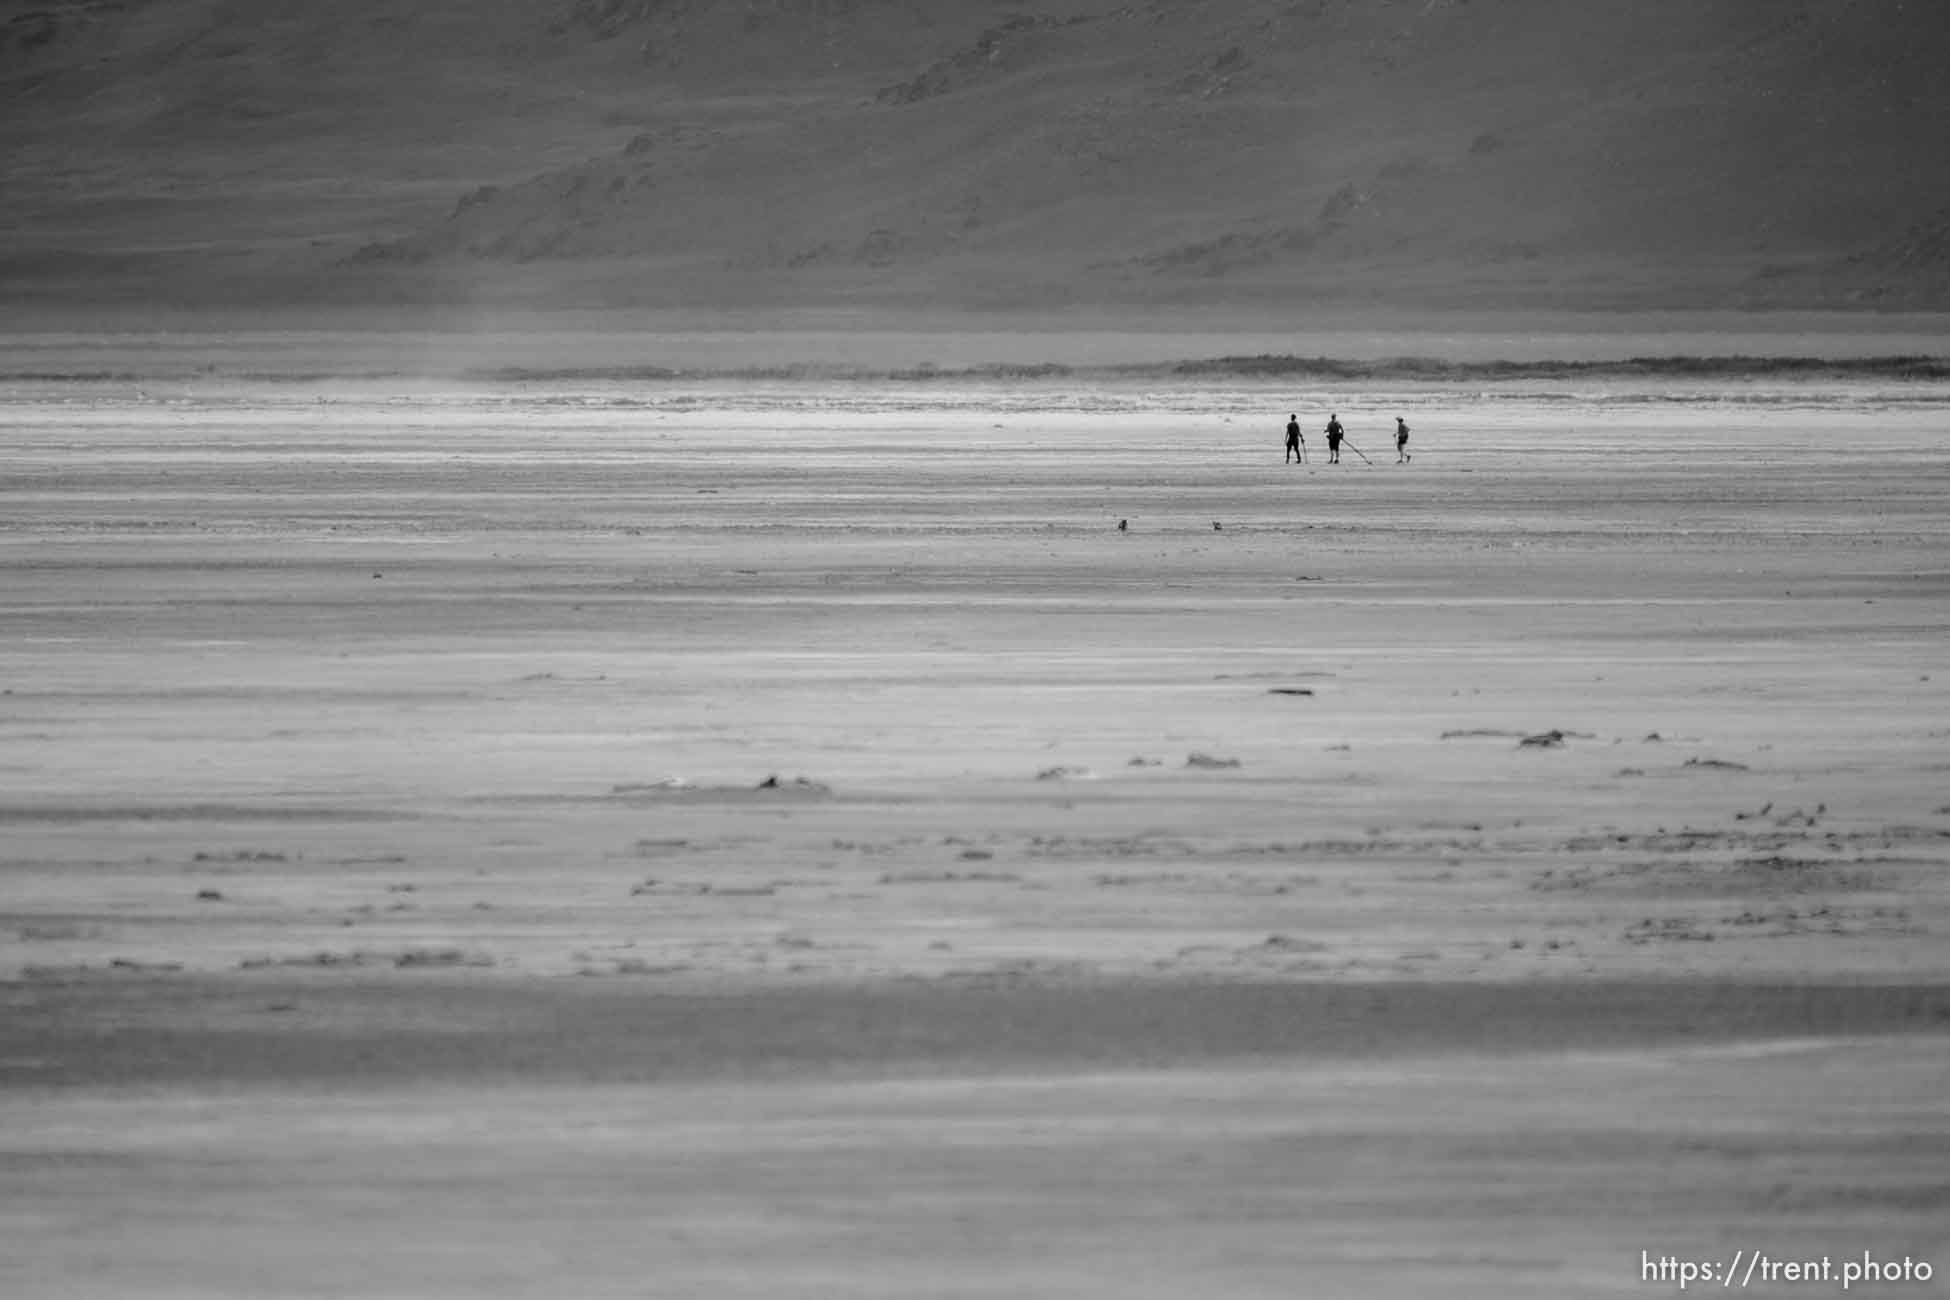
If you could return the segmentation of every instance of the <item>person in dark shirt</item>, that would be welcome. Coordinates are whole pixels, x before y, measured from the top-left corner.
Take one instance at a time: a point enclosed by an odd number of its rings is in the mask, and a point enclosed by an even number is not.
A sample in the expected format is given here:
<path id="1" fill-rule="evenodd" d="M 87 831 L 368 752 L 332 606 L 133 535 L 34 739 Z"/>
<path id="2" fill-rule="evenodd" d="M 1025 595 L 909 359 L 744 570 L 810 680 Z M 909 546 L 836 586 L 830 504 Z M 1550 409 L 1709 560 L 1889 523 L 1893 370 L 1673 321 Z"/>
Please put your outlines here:
<path id="1" fill-rule="evenodd" d="M 1325 430 L 1330 455 L 1329 464 L 1340 464 L 1340 448 L 1344 435 L 1344 429 L 1338 419 L 1337 414 L 1332 414 Z"/>
<path id="2" fill-rule="evenodd" d="M 1305 464 L 1304 439 L 1301 433 L 1296 413 L 1290 416 L 1286 429 L 1286 457 L 1283 463 L 1294 462 Z"/>

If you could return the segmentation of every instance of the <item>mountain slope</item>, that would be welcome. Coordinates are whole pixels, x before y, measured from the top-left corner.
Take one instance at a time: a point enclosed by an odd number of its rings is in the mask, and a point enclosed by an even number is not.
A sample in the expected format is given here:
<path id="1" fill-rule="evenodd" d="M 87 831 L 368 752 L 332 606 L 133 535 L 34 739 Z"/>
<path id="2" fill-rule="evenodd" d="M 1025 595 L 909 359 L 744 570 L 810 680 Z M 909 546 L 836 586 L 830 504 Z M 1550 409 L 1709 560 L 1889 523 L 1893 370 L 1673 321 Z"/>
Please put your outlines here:
<path id="1" fill-rule="evenodd" d="M 14 293 L 243 299 L 444 299 L 657 305 L 1223 303 L 1311 300 L 1423 304 L 1663 306 L 1950 306 L 1941 233 L 1950 217 L 1949 27 L 1934 4 L 1899 0 L 1370 0 L 949 3 L 945 0 L 427 0 L 349 0 L 326 11 L 290 0 L 74 0 L 0 9 L 0 144 L 9 160 L 0 211 L 17 236 L 0 272 Z"/>

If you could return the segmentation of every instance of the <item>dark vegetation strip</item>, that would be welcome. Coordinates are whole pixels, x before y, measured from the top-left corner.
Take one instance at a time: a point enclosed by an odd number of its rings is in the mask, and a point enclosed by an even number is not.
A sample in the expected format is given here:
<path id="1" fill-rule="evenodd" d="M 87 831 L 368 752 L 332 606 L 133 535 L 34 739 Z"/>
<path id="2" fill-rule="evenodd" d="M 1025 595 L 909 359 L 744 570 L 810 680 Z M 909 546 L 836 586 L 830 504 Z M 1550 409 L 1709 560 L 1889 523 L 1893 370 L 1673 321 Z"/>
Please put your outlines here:
<path id="1" fill-rule="evenodd" d="M 1950 378 L 1950 358 L 1910 355 L 1851 358 L 1734 355 L 1714 356 L 1678 355 L 1590 361 L 1545 360 L 1531 361 L 1495 360 L 1452 362 L 1429 358 L 1394 358 L 1369 362 L 1264 354 L 1178 362 L 1169 371 L 1180 376 L 1314 376 L 1339 379 L 1400 378 L 1459 380 L 1638 377 L 1764 378 L 1776 377 L 1852 377 L 1933 380 Z"/>
<path id="2" fill-rule="evenodd" d="M 917 981 L 715 992 L 658 989 L 651 978 L 470 983 L 433 973 L 373 980 L 333 974 L 306 978 L 125 975 L 0 985 L 9 1010 L 0 1020 L 0 1087 L 222 1083 L 308 1084 L 507 1080 L 589 1082 L 830 1073 L 1139 1068 L 1270 1057 L 1322 1061 L 1446 1053 L 1594 1050 L 1839 1035 L 1950 1034 L 1950 985 L 1794 984 L 1659 980 L 1531 983 L 1185 984 Z"/>

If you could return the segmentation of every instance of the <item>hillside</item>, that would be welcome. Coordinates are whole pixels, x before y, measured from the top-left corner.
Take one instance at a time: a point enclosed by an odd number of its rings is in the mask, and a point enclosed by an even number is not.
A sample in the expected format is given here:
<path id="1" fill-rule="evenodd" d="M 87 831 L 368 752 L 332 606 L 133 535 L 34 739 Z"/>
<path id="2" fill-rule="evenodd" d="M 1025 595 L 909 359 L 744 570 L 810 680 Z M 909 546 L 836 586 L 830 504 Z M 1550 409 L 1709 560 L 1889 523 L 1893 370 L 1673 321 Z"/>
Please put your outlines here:
<path id="1" fill-rule="evenodd" d="M 1950 20 L 1922 0 L 1298 0 L 984 0 L 348 0 L 326 7 L 286 0 L 7 0 L 0 4 L 0 227 L 0 288 L 17 301 L 402 302 L 689 307 L 1009 307 L 1326 302 L 1445 307 L 1950 307 Z"/>

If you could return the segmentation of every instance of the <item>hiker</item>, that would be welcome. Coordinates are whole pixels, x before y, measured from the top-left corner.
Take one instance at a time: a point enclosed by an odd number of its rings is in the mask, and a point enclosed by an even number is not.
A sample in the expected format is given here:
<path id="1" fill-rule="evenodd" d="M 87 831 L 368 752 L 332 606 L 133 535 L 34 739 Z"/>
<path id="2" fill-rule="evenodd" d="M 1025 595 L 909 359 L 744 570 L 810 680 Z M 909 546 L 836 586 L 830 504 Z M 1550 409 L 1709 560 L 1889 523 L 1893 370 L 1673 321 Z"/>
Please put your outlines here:
<path id="1" fill-rule="evenodd" d="M 1338 419 L 1337 414 L 1332 414 L 1325 430 L 1330 455 L 1329 464 L 1340 464 L 1340 448 L 1344 435 L 1344 429 Z"/>
<path id="2" fill-rule="evenodd" d="M 1304 442 L 1296 413 L 1290 416 L 1286 431 L 1286 456 L 1283 463 L 1290 461 L 1304 464 Z"/>
<path id="3" fill-rule="evenodd" d="M 1395 438 L 1398 454 L 1398 464 L 1404 464 L 1412 460 L 1412 456 L 1406 450 L 1409 439 L 1409 428 L 1401 417 L 1397 417 L 1397 426 Z"/>

